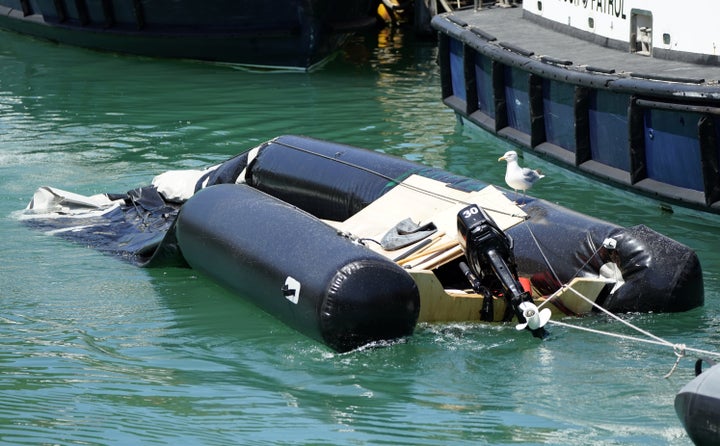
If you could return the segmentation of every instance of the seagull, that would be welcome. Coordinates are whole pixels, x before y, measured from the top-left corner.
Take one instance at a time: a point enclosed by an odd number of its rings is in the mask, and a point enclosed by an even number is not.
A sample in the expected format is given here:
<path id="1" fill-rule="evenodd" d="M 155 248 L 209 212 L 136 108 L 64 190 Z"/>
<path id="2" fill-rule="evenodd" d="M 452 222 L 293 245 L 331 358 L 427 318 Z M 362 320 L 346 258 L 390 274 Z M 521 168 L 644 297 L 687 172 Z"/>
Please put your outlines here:
<path id="1" fill-rule="evenodd" d="M 531 188 L 536 181 L 545 177 L 539 171 L 521 167 L 517 162 L 518 156 L 515 151 L 508 151 L 501 157 L 497 161 L 507 161 L 507 167 L 505 177 L 506 184 L 514 190 L 516 194 L 518 190 L 523 190 L 523 197 L 525 196 L 525 192 Z"/>

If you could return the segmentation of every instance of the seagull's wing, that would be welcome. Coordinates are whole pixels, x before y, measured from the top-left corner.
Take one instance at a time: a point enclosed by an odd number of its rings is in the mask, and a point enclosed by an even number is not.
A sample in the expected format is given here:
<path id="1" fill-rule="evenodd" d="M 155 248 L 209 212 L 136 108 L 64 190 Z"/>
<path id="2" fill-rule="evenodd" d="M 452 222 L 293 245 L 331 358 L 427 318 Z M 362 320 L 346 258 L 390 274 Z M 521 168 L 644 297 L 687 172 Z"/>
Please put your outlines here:
<path id="1" fill-rule="evenodd" d="M 544 177 L 545 176 L 541 174 L 536 170 L 531 169 L 527 168 L 522 168 L 522 174 L 524 179 L 529 182 L 532 183 Z"/>

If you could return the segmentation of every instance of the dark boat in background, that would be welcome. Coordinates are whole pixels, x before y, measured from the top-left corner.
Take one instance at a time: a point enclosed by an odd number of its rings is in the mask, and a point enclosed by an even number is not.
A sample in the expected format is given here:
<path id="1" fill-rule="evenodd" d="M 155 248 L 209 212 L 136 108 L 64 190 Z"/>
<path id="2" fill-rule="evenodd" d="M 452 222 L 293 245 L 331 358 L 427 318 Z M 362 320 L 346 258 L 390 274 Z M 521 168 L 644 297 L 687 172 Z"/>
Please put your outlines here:
<path id="1" fill-rule="evenodd" d="M 99 50 L 155 57 L 193 59 L 231 63 L 255 67 L 286 68 L 308 70 L 320 63 L 340 47 L 350 33 L 376 24 L 375 0 L 284 0 L 278 1 L 256 0 L 212 0 L 201 2 L 162 0 L 145 1 L 141 0 L 0 0 L 0 28 L 61 43 Z"/>

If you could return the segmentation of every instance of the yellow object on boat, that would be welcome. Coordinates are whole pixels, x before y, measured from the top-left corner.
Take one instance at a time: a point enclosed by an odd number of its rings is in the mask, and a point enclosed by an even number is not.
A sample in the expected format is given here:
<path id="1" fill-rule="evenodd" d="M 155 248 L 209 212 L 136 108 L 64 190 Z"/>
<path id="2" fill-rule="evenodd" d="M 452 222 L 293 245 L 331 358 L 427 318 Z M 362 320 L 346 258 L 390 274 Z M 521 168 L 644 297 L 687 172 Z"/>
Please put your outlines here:
<path id="1" fill-rule="evenodd" d="M 378 16 L 384 21 L 388 23 L 397 23 L 400 19 L 400 15 L 393 10 L 388 10 L 387 6 L 385 6 L 384 2 L 380 2 L 377 11 Z M 398 0 L 388 0 L 386 1 L 394 6 L 399 7 L 400 5 Z"/>

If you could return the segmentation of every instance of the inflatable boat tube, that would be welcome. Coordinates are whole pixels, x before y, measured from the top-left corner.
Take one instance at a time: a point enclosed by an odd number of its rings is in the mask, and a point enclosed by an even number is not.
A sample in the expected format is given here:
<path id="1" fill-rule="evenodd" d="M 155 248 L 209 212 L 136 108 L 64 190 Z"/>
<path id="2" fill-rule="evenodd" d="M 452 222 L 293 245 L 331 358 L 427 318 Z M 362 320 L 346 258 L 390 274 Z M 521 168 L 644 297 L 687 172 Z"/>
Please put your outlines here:
<path id="1" fill-rule="evenodd" d="M 412 333 L 419 314 L 419 294 L 415 283 L 408 273 L 393 262 L 340 235 L 328 225 L 293 206 L 246 185 L 226 184 L 209 187 L 197 193 L 183 205 L 176 220 L 175 235 L 182 254 L 189 265 L 236 292 L 296 330 L 341 352 L 351 350 L 374 341 L 400 338 Z"/>
<path id="2" fill-rule="evenodd" d="M 681 389 L 676 395 L 674 403 L 676 413 L 694 444 L 698 446 L 714 446 L 720 444 L 720 365 L 715 365 L 705 371 L 697 370 L 698 375 Z M 695 369 L 701 369 L 701 359 Z"/>

